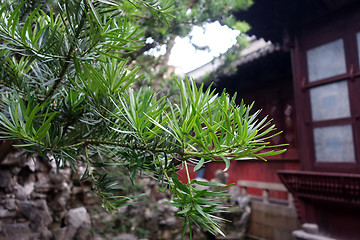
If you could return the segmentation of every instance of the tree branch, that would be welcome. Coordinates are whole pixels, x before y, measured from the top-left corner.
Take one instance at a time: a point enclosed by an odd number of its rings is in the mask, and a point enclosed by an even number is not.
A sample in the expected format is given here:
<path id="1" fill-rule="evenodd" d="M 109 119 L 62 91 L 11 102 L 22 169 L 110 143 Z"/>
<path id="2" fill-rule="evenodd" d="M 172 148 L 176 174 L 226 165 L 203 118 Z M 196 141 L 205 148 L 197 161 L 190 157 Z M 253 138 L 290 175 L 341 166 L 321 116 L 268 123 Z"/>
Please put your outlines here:
<path id="1" fill-rule="evenodd" d="M 67 54 L 61 71 L 57 79 L 46 96 L 43 101 L 44 102 L 53 95 L 55 91 L 58 87 L 63 79 L 70 64 L 71 56 L 74 50 L 74 43 L 72 43 Z M 82 12 L 82 16 L 79 24 L 74 36 L 76 40 L 78 38 L 83 27 L 85 22 L 86 17 L 84 11 Z M 85 2 L 85 9 L 87 12 L 87 6 Z"/>
<path id="2" fill-rule="evenodd" d="M 145 44 L 143 47 L 139 49 L 135 52 L 128 57 L 130 57 L 129 62 L 130 63 L 141 55 L 143 55 L 143 53 L 157 46 L 157 42 L 154 41 L 153 43 L 149 44 Z"/>

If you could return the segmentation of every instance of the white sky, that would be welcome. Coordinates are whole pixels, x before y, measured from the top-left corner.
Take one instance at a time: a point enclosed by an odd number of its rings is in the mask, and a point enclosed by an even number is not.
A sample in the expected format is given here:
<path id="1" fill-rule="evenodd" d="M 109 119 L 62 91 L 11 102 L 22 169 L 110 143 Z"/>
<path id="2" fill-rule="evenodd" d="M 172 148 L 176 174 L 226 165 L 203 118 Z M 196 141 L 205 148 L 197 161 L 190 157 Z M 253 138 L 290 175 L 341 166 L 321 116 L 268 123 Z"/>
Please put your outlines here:
<path id="1" fill-rule="evenodd" d="M 205 24 L 204 28 L 198 27 L 194 27 L 190 34 L 193 43 L 199 46 L 209 46 L 210 51 L 204 51 L 196 50 L 190 42 L 190 38 L 188 37 L 183 38 L 177 37 L 175 40 L 175 44 L 172 50 L 170 55 L 169 64 L 179 68 L 180 72 L 186 73 L 203 65 L 210 61 L 214 58 L 225 52 L 229 48 L 236 43 L 236 38 L 239 34 L 239 30 L 233 30 L 225 26 L 221 26 L 219 22 L 213 22 L 215 23 Z"/>

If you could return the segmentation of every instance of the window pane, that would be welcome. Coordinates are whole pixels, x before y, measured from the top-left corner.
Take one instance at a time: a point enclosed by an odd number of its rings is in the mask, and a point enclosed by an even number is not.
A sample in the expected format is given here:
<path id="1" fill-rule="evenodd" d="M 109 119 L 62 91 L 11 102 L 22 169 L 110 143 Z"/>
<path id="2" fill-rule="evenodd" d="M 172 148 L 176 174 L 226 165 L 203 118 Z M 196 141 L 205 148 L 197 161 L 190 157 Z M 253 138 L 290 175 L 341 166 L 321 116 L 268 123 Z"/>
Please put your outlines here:
<path id="1" fill-rule="evenodd" d="M 359 66 L 360 68 L 360 33 L 359 31 L 356 35 L 357 39 L 358 52 Z"/>
<path id="2" fill-rule="evenodd" d="M 344 40 L 341 39 L 325 44 L 307 51 L 307 60 L 309 76 L 309 82 L 314 82 L 323 79 L 335 76 L 346 73 L 346 66 L 343 41 Z"/>
<path id="3" fill-rule="evenodd" d="M 336 119 L 346 117 L 350 117 L 350 112 L 348 90 L 347 81 L 342 81 L 316 87 L 310 89 L 311 107 L 312 113 L 312 117 L 313 121 L 327 120 L 332 119 Z"/>
<path id="4" fill-rule="evenodd" d="M 354 147 L 353 140 L 352 129 L 350 125 L 344 125 L 342 126 L 335 126 L 314 128 L 315 151 L 316 157 L 316 162 L 355 162 Z"/>

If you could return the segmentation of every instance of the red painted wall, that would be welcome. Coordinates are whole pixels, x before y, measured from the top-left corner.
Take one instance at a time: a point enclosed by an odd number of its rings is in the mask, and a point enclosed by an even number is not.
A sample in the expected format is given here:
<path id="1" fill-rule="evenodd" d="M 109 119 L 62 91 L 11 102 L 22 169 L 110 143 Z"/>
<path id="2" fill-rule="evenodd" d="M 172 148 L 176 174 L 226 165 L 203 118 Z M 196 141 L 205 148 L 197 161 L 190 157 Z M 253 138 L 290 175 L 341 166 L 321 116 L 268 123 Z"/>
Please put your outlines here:
<path id="1" fill-rule="evenodd" d="M 246 180 L 276 183 L 281 183 L 277 173 L 278 170 L 300 170 L 300 166 L 298 152 L 298 147 L 295 111 L 296 111 L 294 102 L 293 87 L 291 76 L 282 75 L 282 72 L 275 72 L 276 67 L 269 70 L 272 71 L 267 74 L 268 83 L 261 81 L 252 74 L 250 79 L 245 75 L 238 76 L 239 79 L 236 80 L 233 87 L 238 93 L 237 103 L 240 103 L 242 98 L 247 104 L 255 102 L 252 113 L 262 108 L 262 110 L 257 119 L 262 119 L 267 116 L 276 125 L 277 131 L 283 131 L 280 135 L 273 137 L 269 140 L 271 145 L 275 145 L 285 143 L 290 144 L 285 148 L 289 149 L 284 153 L 277 156 L 269 157 L 267 162 L 260 160 L 239 160 L 233 161 L 230 168 L 227 172 L 229 174 L 228 183 L 237 183 L 238 180 Z M 216 170 L 225 168 L 224 162 L 213 162 L 206 165 L 204 177 L 209 180 L 214 179 Z M 282 192 L 270 191 L 270 197 L 275 198 L 287 198 L 286 193 Z M 247 188 L 247 193 L 262 196 L 262 189 Z M 182 176 L 178 178 L 182 181 L 187 183 L 185 170 L 178 171 Z M 196 174 L 190 169 L 191 178 L 195 178 Z M 248 83 L 237 87 L 235 83 L 244 83 L 244 81 Z M 258 85 L 259 81 L 265 83 L 265 85 Z M 284 63 L 280 62 L 277 64 L 281 65 Z M 243 66 L 244 69 L 249 66 Z M 260 74 L 258 78 L 263 77 Z M 260 66 L 256 65 L 260 70 Z M 288 62 L 291 62 L 289 57 Z"/>
<path id="2" fill-rule="evenodd" d="M 237 161 L 233 161 L 227 173 L 229 174 L 228 183 L 236 182 L 241 179 L 242 180 L 247 180 L 267 182 L 281 183 L 281 182 L 277 175 L 277 170 L 283 170 L 281 169 L 291 170 L 299 170 L 299 161 L 268 161 L 266 162 L 261 160 L 249 161 L 243 161 L 239 160 Z M 205 172 L 205 179 L 211 179 L 215 177 L 215 171 L 219 169 L 223 170 L 225 166 L 224 163 L 216 162 L 206 165 Z"/>
<path id="3" fill-rule="evenodd" d="M 270 160 L 266 162 L 261 160 L 244 161 L 240 160 L 232 162 L 230 167 L 227 172 L 229 175 L 228 179 L 228 183 L 234 183 L 236 184 L 238 180 L 247 180 L 264 182 L 281 183 L 281 182 L 277 174 L 277 170 L 300 170 L 299 161 L 295 160 Z M 222 170 L 225 168 L 225 164 L 222 162 L 213 162 L 206 165 L 205 169 L 205 173 L 204 177 L 208 180 L 215 178 L 215 173 L 218 169 Z M 283 192 L 274 191 L 270 191 L 270 197 L 272 198 L 287 199 L 287 194 Z M 248 188 L 247 191 L 249 194 L 253 195 L 262 196 L 262 190 L 254 188 Z M 184 169 L 179 171 L 179 178 L 183 183 L 187 183 L 187 178 Z M 189 166 L 190 178 L 195 178 L 196 174 L 193 170 L 193 166 Z"/>
<path id="4" fill-rule="evenodd" d="M 265 182 L 277 183 L 281 183 L 281 182 L 277 174 L 277 170 L 299 170 L 300 168 L 299 161 L 274 160 L 270 160 L 266 162 L 261 160 L 249 161 L 243 161 L 239 160 L 237 161 L 233 161 L 227 173 L 229 174 L 228 183 L 237 183 L 238 180 L 247 180 Z M 216 170 L 220 169 L 224 169 L 224 163 L 215 162 L 206 165 L 205 174 L 205 178 L 210 180 L 215 177 Z M 275 198 L 286 199 L 286 193 L 275 191 L 270 191 L 270 197 Z M 261 196 L 263 190 L 254 188 L 248 188 L 247 190 L 248 194 L 256 195 Z"/>

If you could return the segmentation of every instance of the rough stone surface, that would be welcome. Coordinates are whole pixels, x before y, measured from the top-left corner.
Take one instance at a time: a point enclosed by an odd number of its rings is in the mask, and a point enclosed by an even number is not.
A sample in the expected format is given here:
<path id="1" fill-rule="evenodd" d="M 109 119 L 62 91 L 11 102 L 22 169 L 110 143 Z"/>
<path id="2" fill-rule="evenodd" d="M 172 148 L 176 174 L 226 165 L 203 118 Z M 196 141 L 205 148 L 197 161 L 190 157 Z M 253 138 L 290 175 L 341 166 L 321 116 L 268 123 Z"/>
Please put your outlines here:
<path id="1" fill-rule="evenodd" d="M 228 173 L 223 172 L 222 170 L 218 169 L 215 173 L 215 179 L 212 180 L 218 182 L 225 184 L 227 183 L 228 177 Z"/>
<path id="2" fill-rule="evenodd" d="M 90 224 L 87 224 L 83 226 L 80 226 L 80 228 L 78 228 L 76 233 L 74 237 L 74 239 L 79 240 L 87 240 L 92 238 L 92 234 L 89 232 Z"/>
<path id="3" fill-rule="evenodd" d="M 94 240 L 113 239 L 117 240 L 148 239 L 180 239 L 183 228 L 182 218 L 174 217 L 178 209 L 165 203 L 171 199 L 170 193 L 159 192 L 155 181 L 148 179 L 139 179 L 139 183 L 143 185 L 146 196 L 141 199 L 139 204 L 120 207 L 116 213 L 112 215 L 103 211 L 99 206 L 98 200 L 91 189 L 91 182 L 77 182 L 82 171 L 74 172 L 68 167 L 61 169 L 56 169 L 47 160 L 35 155 L 26 157 L 22 152 L 12 152 L 4 159 L 0 159 L 0 240 Z M 208 239 L 200 229 L 193 227 L 194 240 Z M 220 170 L 213 182 L 227 182 L 227 175 Z M 235 219 L 238 226 L 246 222 Z"/>
<path id="4" fill-rule="evenodd" d="M 48 176 L 43 176 L 45 177 L 38 178 L 40 179 L 36 182 L 35 187 L 36 192 L 40 192 L 40 193 L 44 192 L 44 193 L 48 192 L 51 188 L 52 187 L 50 183 L 49 182 Z"/>
<path id="5" fill-rule="evenodd" d="M 85 207 L 80 207 L 76 208 L 69 210 L 66 216 L 65 221 L 66 225 L 71 226 L 77 229 L 78 228 L 84 224 L 86 224 L 90 223 L 90 218 Z"/>
<path id="6" fill-rule="evenodd" d="M 27 219 L 30 221 L 30 226 L 33 231 L 37 230 L 40 228 L 47 227 L 52 221 L 52 219 L 48 209 L 47 204 L 45 200 L 37 200 L 33 202 L 27 201 L 17 201 L 17 204 L 19 208 L 19 212 Z"/>
<path id="7" fill-rule="evenodd" d="M 16 204 L 15 206 L 15 202 L 16 200 L 14 199 L 5 199 L 4 204 L 5 208 L 11 211 L 14 210 L 15 210 Z"/>
<path id="8" fill-rule="evenodd" d="M 15 217 L 17 215 L 15 211 L 10 211 L 6 209 L 0 209 L 0 219 L 4 218 L 8 218 Z"/>
<path id="9" fill-rule="evenodd" d="M 51 231 L 48 229 L 46 228 L 42 230 L 40 234 L 40 240 L 51 240 L 53 239 L 53 235 Z"/>
<path id="10" fill-rule="evenodd" d="M 139 239 L 135 236 L 131 234 L 123 233 L 125 234 L 121 234 L 115 238 L 113 239 L 116 240 L 135 240 Z"/>
<path id="11" fill-rule="evenodd" d="M 54 239 L 73 240 L 77 239 L 92 240 L 93 238 L 90 231 L 91 223 L 88 214 L 82 222 L 82 226 L 66 226 L 65 216 L 73 204 L 71 201 L 73 182 L 72 178 L 78 178 L 78 176 L 68 168 L 56 170 L 45 160 L 36 155 L 32 156 L 27 156 L 21 152 L 13 152 L 0 159 L 0 240 L 39 240 L 50 240 Z M 76 198 L 82 199 L 79 204 L 86 205 L 81 196 L 85 192 L 81 190 Z"/>
<path id="12" fill-rule="evenodd" d="M 63 182 L 56 185 L 57 186 L 58 186 L 56 193 L 54 193 L 54 197 L 53 198 L 49 203 L 50 207 L 55 211 L 61 211 L 65 209 L 69 200 L 71 192 L 71 190 L 69 186 L 66 182 Z"/>
<path id="13" fill-rule="evenodd" d="M 0 172 L 0 188 L 6 188 L 10 185 L 12 176 L 11 175 L 10 171 L 3 169 L 1 169 Z"/>
<path id="14" fill-rule="evenodd" d="M 28 234 L 32 233 L 32 231 L 29 225 L 29 222 L 24 222 L 26 223 L 17 223 L 7 224 L 3 225 L 1 229 L 2 233 L 2 237 L 9 238 L 16 237 L 25 236 Z"/>
<path id="15" fill-rule="evenodd" d="M 14 152 L 9 154 L 8 154 L 6 158 L 3 159 L 3 161 L 1 161 L 1 165 L 6 166 L 19 166 L 23 167 L 26 163 L 27 162 L 27 158 L 25 154 L 22 152 Z"/>
<path id="16" fill-rule="evenodd" d="M 19 184 L 15 183 L 14 187 L 15 191 L 15 195 L 17 199 L 23 200 L 27 199 L 27 192 L 24 186 L 23 186 Z"/>
<path id="17" fill-rule="evenodd" d="M 240 208 L 245 208 L 248 204 L 249 206 L 250 201 L 250 197 L 248 196 L 239 196 L 236 200 L 236 201 Z"/>
<path id="18" fill-rule="evenodd" d="M 53 230 L 54 239 L 57 240 L 65 240 L 67 227 L 63 227 L 65 228 L 60 228 Z"/>
<path id="19" fill-rule="evenodd" d="M 229 187 L 228 191 L 231 197 L 230 200 L 231 198 L 231 202 L 234 206 L 236 204 L 236 200 L 240 197 L 241 193 L 240 195 L 240 188 L 237 186 L 232 186 L 230 187 Z"/>

